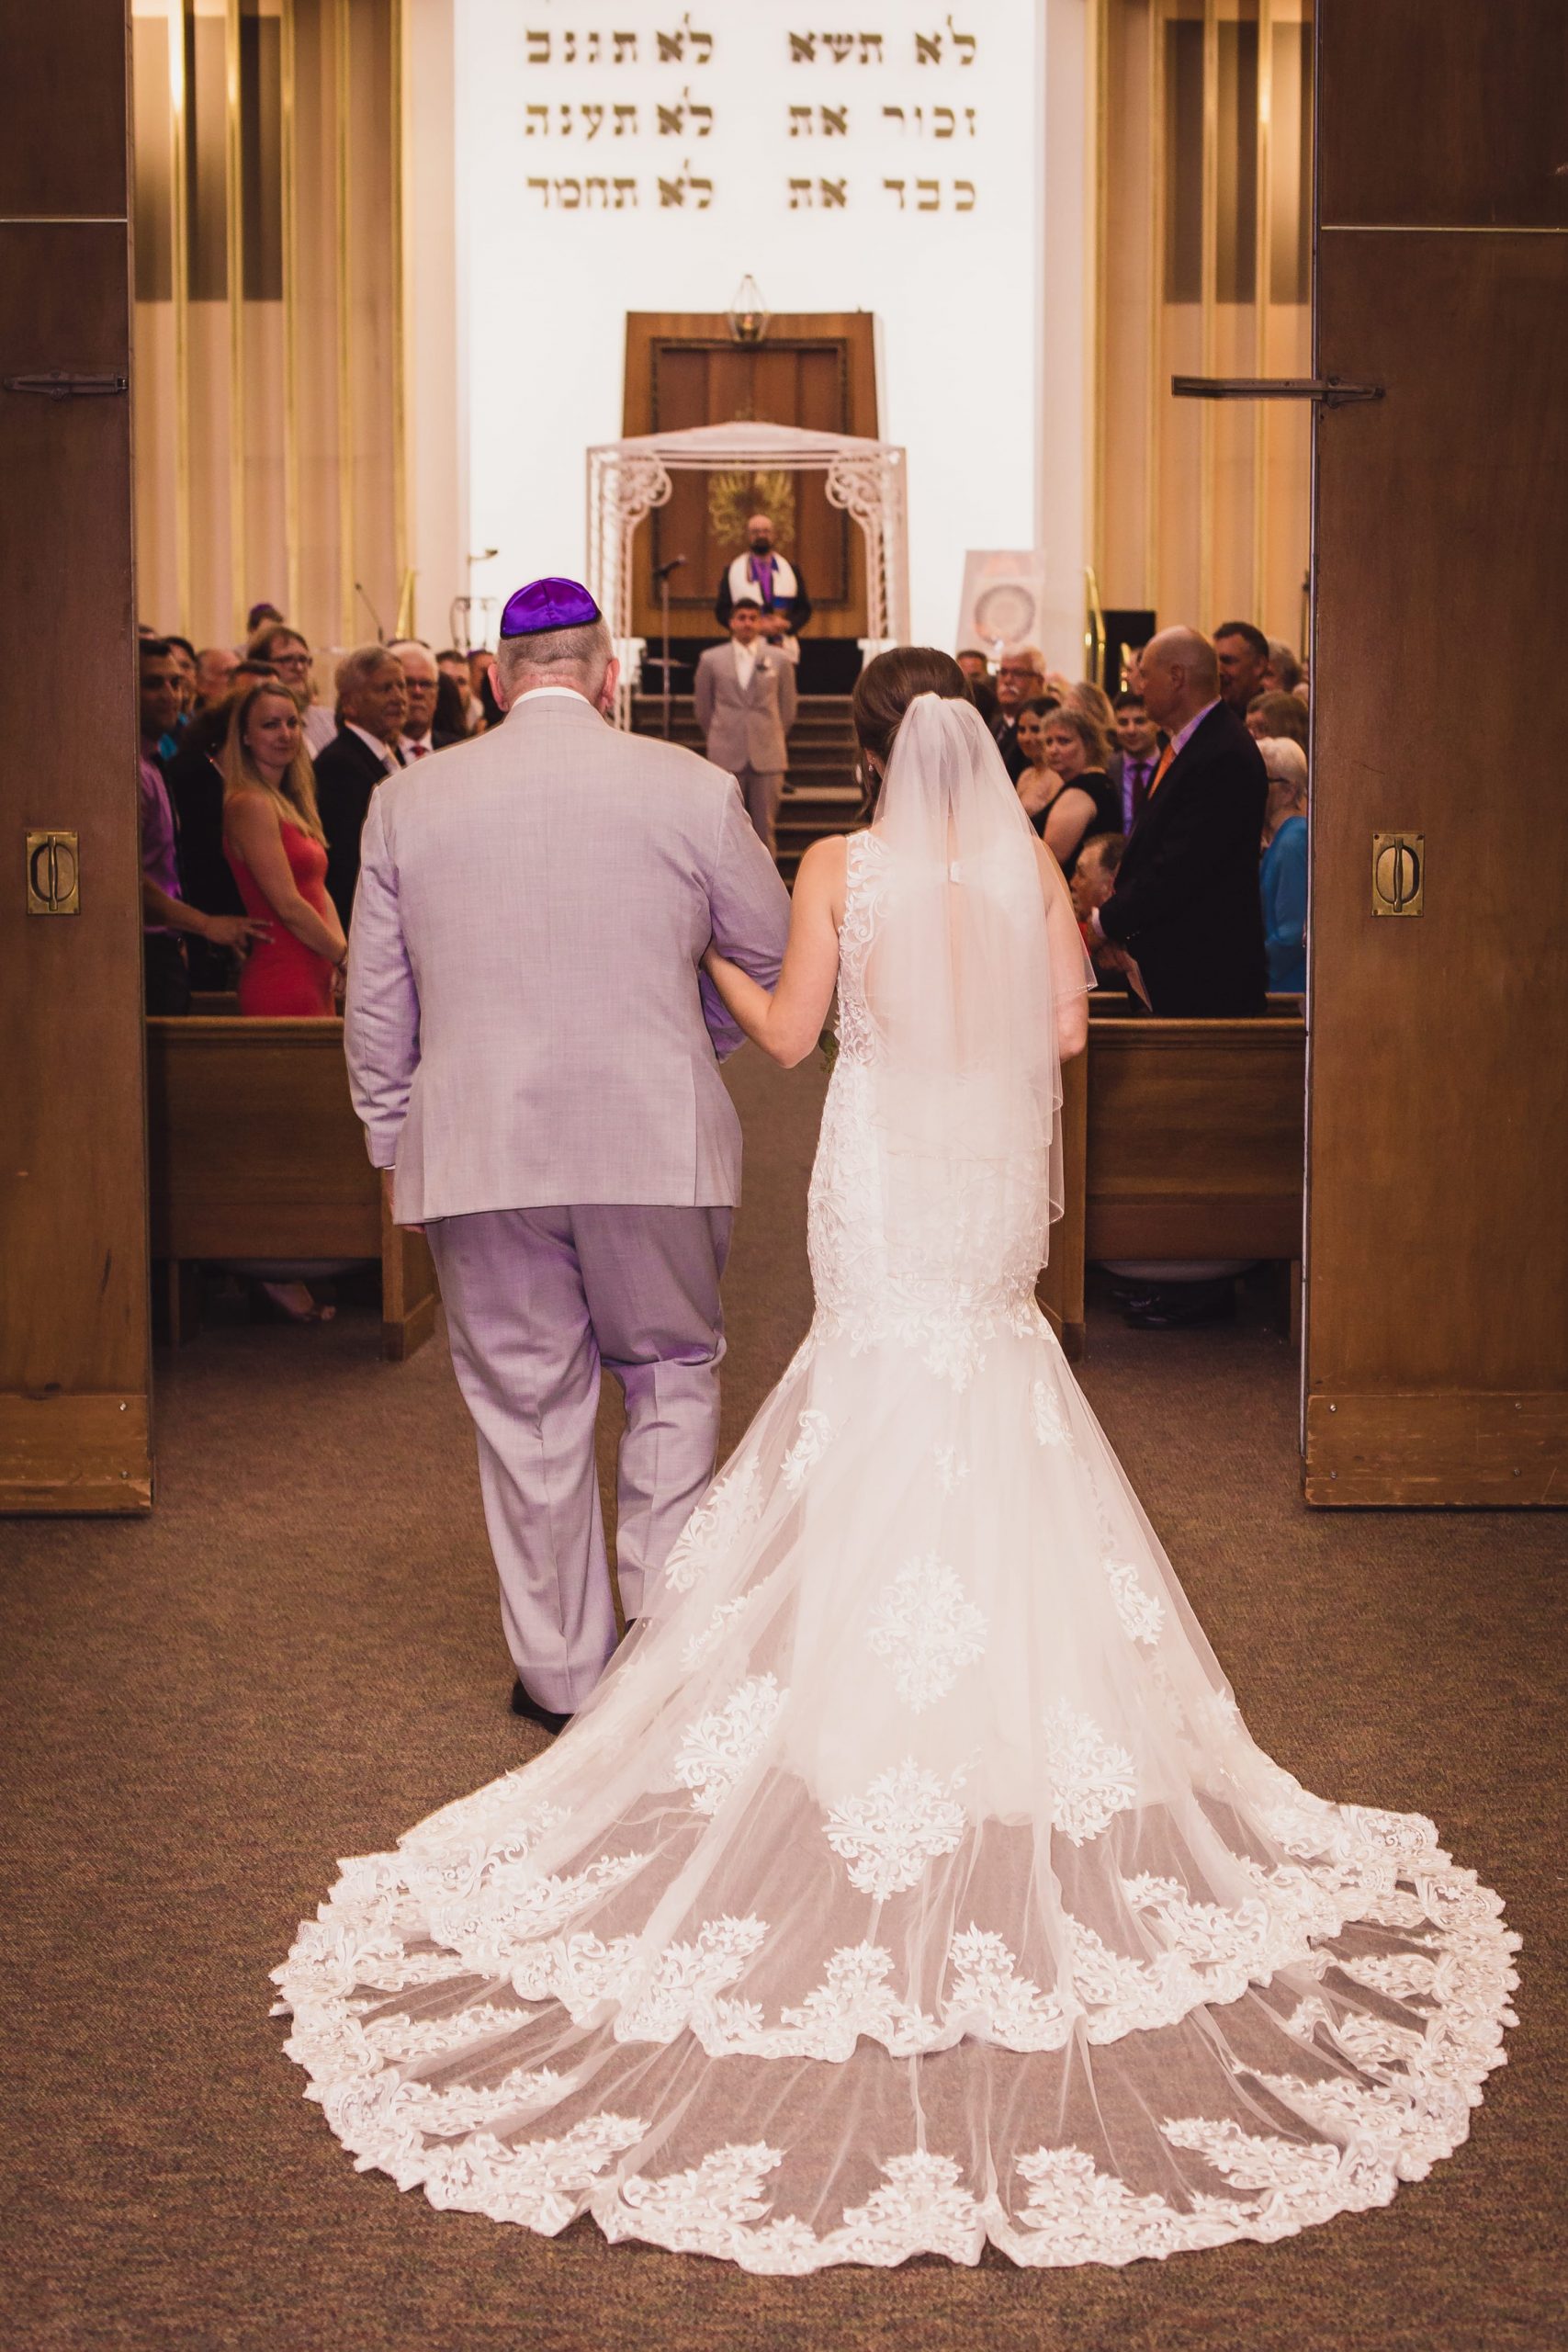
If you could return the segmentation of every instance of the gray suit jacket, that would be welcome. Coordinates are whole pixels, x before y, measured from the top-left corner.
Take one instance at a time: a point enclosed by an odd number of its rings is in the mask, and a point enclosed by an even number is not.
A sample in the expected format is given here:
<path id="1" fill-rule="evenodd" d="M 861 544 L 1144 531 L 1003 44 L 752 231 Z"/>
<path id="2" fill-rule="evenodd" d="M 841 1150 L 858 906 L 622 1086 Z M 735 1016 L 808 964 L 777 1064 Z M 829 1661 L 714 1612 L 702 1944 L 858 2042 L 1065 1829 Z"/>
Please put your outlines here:
<path id="1" fill-rule="evenodd" d="M 759 774 L 783 773 L 787 765 L 786 734 L 796 714 L 795 665 L 758 639 L 755 663 L 748 690 L 743 693 L 737 673 L 732 641 L 705 650 L 697 663 L 694 691 L 695 717 L 705 731 L 708 759 L 735 774 L 747 765 Z"/>
<path id="2" fill-rule="evenodd" d="M 395 1207 L 400 1223 L 511 1207 L 619 1204 L 728 1205 L 738 1201 L 741 1137 L 717 1061 L 741 1039 L 696 966 L 710 939 L 767 987 L 776 982 L 788 925 L 788 897 L 730 779 L 685 749 L 611 729 L 581 696 L 523 699 L 500 728 L 410 767 L 376 790 L 366 821 L 351 933 L 345 1035 L 351 1090 L 375 1166 L 396 1166 Z"/>

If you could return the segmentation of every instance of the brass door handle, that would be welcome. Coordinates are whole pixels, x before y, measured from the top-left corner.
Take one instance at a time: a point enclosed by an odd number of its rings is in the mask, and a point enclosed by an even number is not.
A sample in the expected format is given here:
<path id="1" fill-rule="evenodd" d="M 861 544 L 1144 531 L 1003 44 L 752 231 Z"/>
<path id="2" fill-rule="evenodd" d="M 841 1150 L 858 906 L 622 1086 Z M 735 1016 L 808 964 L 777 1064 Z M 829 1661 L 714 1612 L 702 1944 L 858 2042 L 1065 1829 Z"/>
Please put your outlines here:
<path id="1" fill-rule="evenodd" d="M 29 915 L 74 915 L 80 911 L 78 835 L 73 831 L 49 830 L 27 833 L 27 910 Z"/>
<path id="2" fill-rule="evenodd" d="M 1221 378 L 1173 375 L 1170 385 L 1175 397 L 1217 400 L 1265 399 L 1310 401 L 1329 408 L 1358 402 L 1381 401 L 1384 396 L 1383 386 L 1348 383 L 1336 377 L 1303 379 Z"/>
<path id="3" fill-rule="evenodd" d="M 1424 834 L 1374 833 L 1372 846 L 1372 910 L 1375 916 L 1417 916 L 1423 911 L 1424 884 Z"/>
<path id="4" fill-rule="evenodd" d="M 129 390 L 129 378 L 119 373 L 73 373 L 64 369 L 8 377 L 3 379 L 3 388 L 6 392 L 44 397 L 56 401 L 73 398 L 124 395 Z"/>

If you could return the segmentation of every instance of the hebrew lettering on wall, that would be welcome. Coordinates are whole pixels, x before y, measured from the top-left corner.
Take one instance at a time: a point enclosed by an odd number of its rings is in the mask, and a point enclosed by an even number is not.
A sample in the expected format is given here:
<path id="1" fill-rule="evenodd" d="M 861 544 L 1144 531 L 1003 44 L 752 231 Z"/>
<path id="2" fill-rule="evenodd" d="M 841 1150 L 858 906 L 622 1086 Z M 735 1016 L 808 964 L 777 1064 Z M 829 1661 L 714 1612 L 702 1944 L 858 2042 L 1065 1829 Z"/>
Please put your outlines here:
<path id="1" fill-rule="evenodd" d="M 759 87 L 754 63 L 726 77 L 726 19 L 688 10 L 629 28 L 607 12 L 601 23 L 525 25 L 519 33 L 525 67 L 523 136 L 558 153 L 560 165 L 527 175 L 526 190 L 539 209 L 588 213 L 656 209 L 721 215 L 766 209 L 803 215 L 862 209 L 956 220 L 978 209 L 985 174 L 980 34 L 951 14 L 875 28 L 780 22 L 775 40 L 781 83 Z M 587 150 L 615 145 L 618 169 L 587 169 Z M 695 170 L 687 149 L 709 142 L 713 159 Z M 1010 69 L 999 43 L 990 63 L 992 77 Z M 682 144 L 679 169 L 664 161 L 670 141 Z M 939 168 L 943 147 L 951 151 L 959 173 Z M 807 148 L 823 151 L 820 167 L 807 169 Z M 572 150 L 583 153 L 581 169 L 568 164 Z"/>

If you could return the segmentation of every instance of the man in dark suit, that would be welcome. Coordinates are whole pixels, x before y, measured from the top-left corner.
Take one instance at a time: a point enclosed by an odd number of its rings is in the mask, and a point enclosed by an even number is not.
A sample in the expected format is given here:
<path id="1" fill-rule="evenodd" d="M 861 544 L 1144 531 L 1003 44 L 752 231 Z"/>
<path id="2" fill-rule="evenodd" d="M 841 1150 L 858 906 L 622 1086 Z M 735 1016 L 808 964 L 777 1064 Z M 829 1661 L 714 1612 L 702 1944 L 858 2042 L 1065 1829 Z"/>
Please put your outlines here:
<path id="1" fill-rule="evenodd" d="M 1266 1012 L 1267 972 L 1258 876 L 1259 847 L 1268 791 L 1265 763 L 1241 719 L 1221 701 L 1215 650 L 1197 631 L 1181 626 L 1162 631 L 1145 650 L 1143 662 L 1144 698 L 1148 717 L 1169 739 L 1128 843 L 1111 896 L 1092 918 L 1095 931 L 1126 959 L 1154 1013 L 1172 1017 L 1252 1016 Z"/>
<path id="2" fill-rule="evenodd" d="M 346 933 L 350 923 L 359 868 L 360 835 L 376 786 L 405 764 L 399 747 L 408 718 L 408 697 L 403 668 L 390 650 L 378 643 L 359 647 L 343 658 L 335 673 L 339 730 L 315 759 L 318 804 L 328 847 L 327 888 Z"/>
<path id="3" fill-rule="evenodd" d="M 423 640 L 406 639 L 394 642 L 389 649 L 403 670 L 408 700 L 408 714 L 400 748 L 405 763 L 423 758 L 461 739 L 435 725 L 440 673 L 434 654 Z"/>
<path id="4" fill-rule="evenodd" d="M 1107 771 L 1112 790 L 1120 796 L 1122 820 L 1122 831 L 1129 836 L 1145 808 L 1162 749 L 1155 725 L 1146 711 L 1141 694 L 1124 689 L 1113 700 L 1119 749 Z"/>

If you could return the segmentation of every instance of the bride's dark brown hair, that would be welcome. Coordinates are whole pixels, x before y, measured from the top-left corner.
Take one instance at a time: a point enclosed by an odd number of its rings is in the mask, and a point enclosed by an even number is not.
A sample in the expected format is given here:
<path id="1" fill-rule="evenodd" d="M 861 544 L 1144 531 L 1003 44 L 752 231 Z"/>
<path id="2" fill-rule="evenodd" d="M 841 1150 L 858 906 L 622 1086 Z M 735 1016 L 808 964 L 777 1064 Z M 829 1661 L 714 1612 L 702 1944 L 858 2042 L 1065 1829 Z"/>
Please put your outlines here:
<path id="1" fill-rule="evenodd" d="M 913 698 L 929 692 L 945 699 L 973 700 L 965 677 L 952 656 L 931 647 L 897 647 L 874 657 L 859 674 L 852 697 L 852 718 L 863 752 L 886 765 L 898 725 Z"/>

